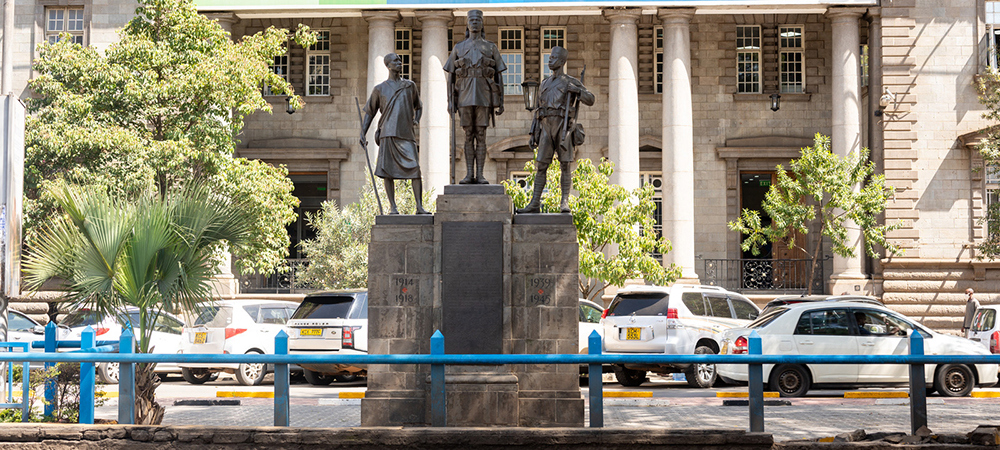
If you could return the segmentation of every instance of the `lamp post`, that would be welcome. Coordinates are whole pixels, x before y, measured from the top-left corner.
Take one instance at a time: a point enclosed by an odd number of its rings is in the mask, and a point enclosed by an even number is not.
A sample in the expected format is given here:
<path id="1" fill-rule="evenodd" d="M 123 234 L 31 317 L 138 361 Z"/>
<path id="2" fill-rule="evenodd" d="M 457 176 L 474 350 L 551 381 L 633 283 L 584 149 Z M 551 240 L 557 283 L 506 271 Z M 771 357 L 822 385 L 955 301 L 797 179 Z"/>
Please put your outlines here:
<path id="1" fill-rule="evenodd" d="M 296 110 L 294 108 L 291 103 L 292 97 L 293 96 L 287 96 L 285 100 L 286 110 L 286 111 L 289 115 L 294 114 Z"/>
<path id="2" fill-rule="evenodd" d="M 528 79 L 521 83 L 526 110 L 531 111 L 537 108 L 537 98 L 539 83 L 533 79 Z"/>
<path id="3" fill-rule="evenodd" d="M 770 96 L 770 109 L 775 112 L 779 110 L 780 108 L 780 94 L 776 93 L 772 93 Z"/>

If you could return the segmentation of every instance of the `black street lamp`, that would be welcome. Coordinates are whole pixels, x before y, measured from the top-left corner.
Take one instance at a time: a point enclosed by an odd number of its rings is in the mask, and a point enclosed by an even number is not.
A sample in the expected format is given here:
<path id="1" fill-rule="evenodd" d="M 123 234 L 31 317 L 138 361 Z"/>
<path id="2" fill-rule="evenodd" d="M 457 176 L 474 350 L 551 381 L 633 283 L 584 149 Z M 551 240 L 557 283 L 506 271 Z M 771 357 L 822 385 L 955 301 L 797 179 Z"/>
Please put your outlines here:
<path id="1" fill-rule="evenodd" d="M 779 110 L 780 108 L 780 94 L 776 93 L 772 93 L 770 96 L 770 109 L 775 112 Z"/>
<path id="2" fill-rule="evenodd" d="M 291 115 L 291 114 L 295 113 L 296 110 L 294 108 L 291 103 L 292 96 L 287 96 L 285 100 L 286 110 L 287 113 Z"/>
<path id="3" fill-rule="evenodd" d="M 537 108 L 537 98 L 539 83 L 531 78 L 521 83 L 526 110 L 531 111 Z"/>

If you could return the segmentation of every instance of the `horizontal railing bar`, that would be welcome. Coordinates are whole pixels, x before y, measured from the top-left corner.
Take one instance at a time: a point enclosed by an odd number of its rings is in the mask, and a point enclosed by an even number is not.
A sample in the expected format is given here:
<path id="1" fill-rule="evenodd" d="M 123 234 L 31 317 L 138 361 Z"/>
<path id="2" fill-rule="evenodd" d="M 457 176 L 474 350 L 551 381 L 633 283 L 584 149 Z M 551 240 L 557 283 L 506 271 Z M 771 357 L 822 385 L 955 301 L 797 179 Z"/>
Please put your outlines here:
<path id="1" fill-rule="evenodd" d="M 279 364 L 326 363 L 363 365 L 380 364 L 437 364 L 462 365 L 550 364 L 773 364 L 1000 364 L 1000 354 L 996 355 L 653 355 L 647 354 L 635 355 L 539 354 L 417 355 L 410 354 L 384 355 L 333 355 L 193 354 L 134 354 L 65 352 L 61 353 L 0 353 L 0 361 L 33 362 L 65 362 L 184 363 L 260 363 Z"/>
<path id="2" fill-rule="evenodd" d="M 80 340 L 56 340 L 57 348 L 80 348 L 82 344 Z M 120 342 L 117 340 L 100 340 L 95 342 L 95 345 L 102 346 L 112 345 L 117 346 Z M 31 341 L 31 348 L 44 348 L 44 341 Z"/>
<path id="3" fill-rule="evenodd" d="M 102 345 L 92 348 L 75 350 L 67 353 L 116 353 L 120 350 L 118 345 Z"/>

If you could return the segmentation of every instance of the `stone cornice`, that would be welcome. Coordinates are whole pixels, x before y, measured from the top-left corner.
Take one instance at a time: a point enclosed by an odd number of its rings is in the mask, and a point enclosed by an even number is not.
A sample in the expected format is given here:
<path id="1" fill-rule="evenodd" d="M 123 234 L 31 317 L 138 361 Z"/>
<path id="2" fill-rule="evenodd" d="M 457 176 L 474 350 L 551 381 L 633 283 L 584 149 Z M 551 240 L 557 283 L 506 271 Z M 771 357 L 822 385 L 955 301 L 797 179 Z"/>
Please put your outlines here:
<path id="1" fill-rule="evenodd" d="M 617 7 L 615 8 L 609 8 L 602 10 L 602 15 L 609 21 L 613 23 L 622 23 L 635 24 L 642 14 L 641 8 L 633 8 Z"/>
<path id="2" fill-rule="evenodd" d="M 665 23 L 689 23 L 694 16 L 697 8 L 659 8 L 657 11 L 658 18 Z"/>
<path id="3" fill-rule="evenodd" d="M 203 14 L 208 18 L 222 23 L 226 23 L 233 24 L 239 22 L 239 17 L 235 13 L 231 12 L 212 12 Z"/>

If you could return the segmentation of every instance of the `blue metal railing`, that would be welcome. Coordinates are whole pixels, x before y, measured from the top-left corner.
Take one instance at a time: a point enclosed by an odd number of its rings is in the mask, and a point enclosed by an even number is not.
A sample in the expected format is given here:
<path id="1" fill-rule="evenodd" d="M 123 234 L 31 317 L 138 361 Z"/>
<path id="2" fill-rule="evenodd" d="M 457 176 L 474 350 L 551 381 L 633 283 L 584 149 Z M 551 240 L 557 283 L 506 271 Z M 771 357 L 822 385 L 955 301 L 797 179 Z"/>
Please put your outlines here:
<path id="1" fill-rule="evenodd" d="M 603 427 L 603 388 L 601 373 L 603 364 L 748 364 L 749 426 L 751 432 L 764 432 L 763 364 L 904 364 L 910 366 L 911 432 L 927 424 L 924 364 L 1000 364 L 1000 355 L 924 355 L 923 335 L 910 333 L 910 355 L 763 355 L 760 336 L 754 331 L 749 335 L 748 355 L 697 355 L 601 354 L 601 337 L 595 331 L 589 336 L 589 354 L 478 354 L 472 355 L 444 354 L 444 337 L 438 330 L 431 338 L 429 354 L 363 355 L 288 355 L 288 335 L 282 330 L 275 338 L 276 354 L 148 354 L 134 353 L 134 336 L 127 330 L 122 333 L 119 354 L 107 353 L 107 347 L 88 347 L 90 337 L 82 339 L 84 348 L 77 352 L 53 353 L 0 353 L 0 361 L 91 363 L 118 362 L 120 366 L 118 423 L 134 424 L 134 363 L 266 363 L 275 365 L 274 414 L 276 426 L 289 426 L 289 364 L 335 364 L 358 365 L 387 364 L 426 364 L 431 366 L 431 426 L 446 426 L 445 365 L 569 364 L 589 366 L 590 427 Z M 93 392 L 92 365 L 88 377 L 81 376 L 81 423 L 93 423 L 93 401 L 84 404 L 84 392 Z M 52 343 L 46 347 L 57 348 L 54 341 L 55 327 L 46 327 L 47 337 L 52 334 Z"/>
<path id="2" fill-rule="evenodd" d="M 8 364 L 7 377 L 7 388 L 5 394 L 5 402 L 0 404 L 0 409 L 17 408 L 21 409 L 21 421 L 26 423 L 29 419 L 30 413 L 29 395 L 30 389 L 29 376 L 30 372 L 29 367 L 29 363 L 26 361 L 22 363 L 21 382 L 21 391 L 22 399 L 20 403 L 13 402 L 14 367 L 12 362 Z M 29 352 L 28 343 L 10 342 L 0 342 L 0 348 L 5 349 L 8 353 L 17 348 L 22 352 Z"/>

